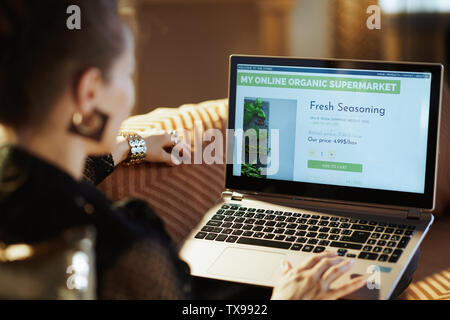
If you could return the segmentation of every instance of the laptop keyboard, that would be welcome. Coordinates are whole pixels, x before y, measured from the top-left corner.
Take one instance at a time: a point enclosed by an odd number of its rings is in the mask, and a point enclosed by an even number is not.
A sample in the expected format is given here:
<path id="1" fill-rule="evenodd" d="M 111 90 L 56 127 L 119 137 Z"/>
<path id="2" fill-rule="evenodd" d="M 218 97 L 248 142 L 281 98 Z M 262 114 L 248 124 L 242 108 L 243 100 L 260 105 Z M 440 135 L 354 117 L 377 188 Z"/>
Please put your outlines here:
<path id="1" fill-rule="evenodd" d="M 244 207 L 225 203 L 197 234 L 194 238 L 212 241 L 218 241 L 276 248 L 297 251 L 320 253 L 328 249 L 335 249 L 340 256 L 396 263 L 400 257 L 414 233 L 415 226 L 403 224 L 394 224 L 386 222 L 333 216 L 324 214 L 304 214 L 296 212 L 287 212 Z"/>

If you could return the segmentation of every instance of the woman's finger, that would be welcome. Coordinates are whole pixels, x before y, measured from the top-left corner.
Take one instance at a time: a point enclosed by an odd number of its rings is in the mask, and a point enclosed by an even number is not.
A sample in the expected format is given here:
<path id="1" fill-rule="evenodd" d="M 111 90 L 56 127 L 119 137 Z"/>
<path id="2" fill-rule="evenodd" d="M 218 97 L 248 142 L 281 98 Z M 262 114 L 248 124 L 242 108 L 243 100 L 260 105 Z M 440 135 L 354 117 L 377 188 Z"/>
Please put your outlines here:
<path id="1" fill-rule="evenodd" d="M 284 275 L 292 269 L 292 264 L 287 260 L 283 259 L 281 262 L 281 274 Z"/>
<path id="2" fill-rule="evenodd" d="M 331 283 L 337 279 L 350 269 L 353 265 L 353 260 L 346 260 L 330 268 L 323 274 L 322 278 L 322 282 L 328 287 Z"/>
<path id="3" fill-rule="evenodd" d="M 323 259 L 326 258 L 331 257 L 335 257 L 337 254 L 334 252 L 327 251 L 320 254 L 314 256 L 305 261 L 305 263 L 296 268 L 297 273 L 298 272 L 302 272 L 308 269 L 310 269 L 312 268 Z"/>
<path id="4" fill-rule="evenodd" d="M 366 277 L 362 276 L 359 277 L 354 279 L 338 288 L 331 290 L 330 291 L 325 298 L 328 299 L 333 299 L 333 300 L 341 298 L 346 296 L 356 291 L 361 288 L 365 285 L 367 281 Z"/>
<path id="5" fill-rule="evenodd" d="M 174 145 L 174 140 L 172 139 L 172 135 L 171 135 L 168 133 L 164 133 L 162 136 L 162 147 L 173 147 Z"/>
<path id="6" fill-rule="evenodd" d="M 337 257 L 331 258 L 325 258 L 320 261 L 316 266 L 312 268 L 310 272 L 312 273 L 313 278 L 317 281 L 321 278 L 326 271 L 333 266 L 343 261 L 343 257 Z"/>

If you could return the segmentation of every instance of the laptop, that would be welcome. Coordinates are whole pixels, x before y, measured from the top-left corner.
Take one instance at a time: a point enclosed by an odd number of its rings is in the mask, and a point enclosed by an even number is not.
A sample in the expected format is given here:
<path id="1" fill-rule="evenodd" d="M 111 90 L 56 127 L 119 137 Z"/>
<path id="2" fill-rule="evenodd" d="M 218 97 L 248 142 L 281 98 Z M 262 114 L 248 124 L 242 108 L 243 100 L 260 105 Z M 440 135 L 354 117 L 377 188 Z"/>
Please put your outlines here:
<path id="1" fill-rule="evenodd" d="M 285 258 L 295 266 L 325 250 L 337 252 L 340 256 L 355 260 L 352 269 L 333 284 L 331 289 L 358 275 L 367 275 L 368 285 L 347 297 L 351 299 L 389 299 L 433 221 L 432 212 L 435 204 L 440 111 L 443 70 L 442 64 L 320 59 L 231 55 L 229 67 L 229 108 L 225 189 L 222 195 L 184 242 L 179 254 L 189 265 L 193 276 L 271 287 L 277 280 L 281 260 Z"/>

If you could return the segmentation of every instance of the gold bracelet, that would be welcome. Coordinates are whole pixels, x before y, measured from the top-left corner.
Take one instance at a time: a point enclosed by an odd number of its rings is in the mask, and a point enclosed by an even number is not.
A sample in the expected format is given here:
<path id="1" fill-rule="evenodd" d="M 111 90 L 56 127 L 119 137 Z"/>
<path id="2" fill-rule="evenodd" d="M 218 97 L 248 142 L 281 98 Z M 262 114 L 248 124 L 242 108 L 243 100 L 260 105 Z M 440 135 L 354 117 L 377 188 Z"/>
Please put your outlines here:
<path id="1" fill-rule="evenodd" d="M 125 138 L 126 138 L 130 147 L 130 151 L 127 157 L 123 164 L 130 165 L 137 165 L 141 163 L 146 158 L 147 154 L 147 148 L 145 140 L 138 134 L 134 132 L 121 132 L 120 135 Z"/>

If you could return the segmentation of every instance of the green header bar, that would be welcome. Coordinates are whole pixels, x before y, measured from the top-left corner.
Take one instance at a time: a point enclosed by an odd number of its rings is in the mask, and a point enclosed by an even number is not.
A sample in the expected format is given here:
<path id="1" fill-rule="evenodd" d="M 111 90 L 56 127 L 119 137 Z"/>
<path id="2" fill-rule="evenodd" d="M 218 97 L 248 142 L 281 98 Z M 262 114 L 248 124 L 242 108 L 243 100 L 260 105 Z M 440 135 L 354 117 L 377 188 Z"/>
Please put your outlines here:
<path id="1" fill-rule="evenodd" d="M 396 94 L 400 94 L 400 90 L 401 80 L 370 79 L 355 78 L 339 77 L 306 76 L 254 73 L 238 72 L 237 84 L 241 86 L 249 86 L 268 87 L 281 88 L 306 89 L 340 91 L 361 92 L 377 93 Z"/>
<path id="2" fill-rule="evenodd" d="M 345 163 L 339 162 L 320 161 L 314 160 L 308 160 L 308 168 L 318 169 L 331 170 L 341 171 L 356 172 L 362 172 L 362 164 Z"/>

